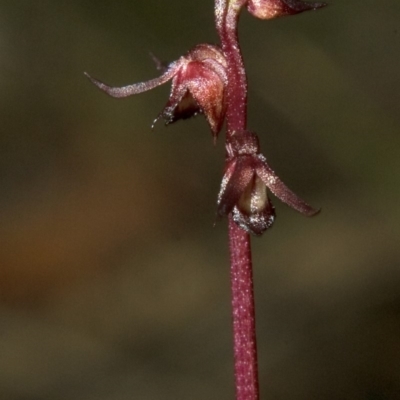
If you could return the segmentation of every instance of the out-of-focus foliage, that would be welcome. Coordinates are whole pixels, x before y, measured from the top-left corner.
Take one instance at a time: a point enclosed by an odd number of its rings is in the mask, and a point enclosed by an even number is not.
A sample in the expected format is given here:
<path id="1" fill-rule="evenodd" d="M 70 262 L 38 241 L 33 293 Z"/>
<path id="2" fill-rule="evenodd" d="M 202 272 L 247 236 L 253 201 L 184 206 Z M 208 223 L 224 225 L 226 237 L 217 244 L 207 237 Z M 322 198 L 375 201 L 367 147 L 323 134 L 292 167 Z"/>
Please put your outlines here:
<path id="1" fill-rule="evenodd" d="M 165 103 L 168 87 L 124 100 L 109 99 L 82 76 L 84 71 L 117 86 L 158 76 L 148 52 L 168 62 L 175 59 L 199 42 L 216 42 L 211 1 L 30 1 L 2 2 L 0 8 L 0 399 L 13 400 L 233 399 L 233 385 L 226 220 L 213 222 L 224 158 L 223 135 L 215 148 L 203 117 L 165 127 L 160 122 L 151 132 L 150 125 Z M 261 391 L 264 399 L 385 400 L 400 397 L 400 208 L 400 4 L 398 0 L 332 0 L 330 8 L 264 23 L 244 13 L 240 26 L 241 41 L 249 76 L 249 128 L 259 133 L 263 152 L 276 171 L 294 191 L 323 211 L 318 217 L 308 220 L 275 201 L 278 216 L 275 226 L 260 239 L 253 240 L 258 327 Z"/>

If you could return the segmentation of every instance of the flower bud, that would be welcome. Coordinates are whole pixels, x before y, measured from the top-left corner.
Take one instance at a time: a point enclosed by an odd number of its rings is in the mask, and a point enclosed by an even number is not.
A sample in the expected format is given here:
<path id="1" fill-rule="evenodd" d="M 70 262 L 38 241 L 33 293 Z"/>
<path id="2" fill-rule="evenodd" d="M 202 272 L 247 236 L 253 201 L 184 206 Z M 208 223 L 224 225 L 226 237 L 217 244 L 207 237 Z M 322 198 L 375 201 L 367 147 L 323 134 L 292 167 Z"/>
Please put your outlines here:
<path id="1" fill-rule="evenodd" d="M 318 2 L 306 2 L 299 0 L 248 0 L 247 7 L 248 11 L 253 15 L 258 18 L 263 19 L 270 19 L 278 17 L 287 15 L 291 15 L 303 12 L 309 10 L 315 10 L 322 7 L 326 6 L 326 3 Z"/>

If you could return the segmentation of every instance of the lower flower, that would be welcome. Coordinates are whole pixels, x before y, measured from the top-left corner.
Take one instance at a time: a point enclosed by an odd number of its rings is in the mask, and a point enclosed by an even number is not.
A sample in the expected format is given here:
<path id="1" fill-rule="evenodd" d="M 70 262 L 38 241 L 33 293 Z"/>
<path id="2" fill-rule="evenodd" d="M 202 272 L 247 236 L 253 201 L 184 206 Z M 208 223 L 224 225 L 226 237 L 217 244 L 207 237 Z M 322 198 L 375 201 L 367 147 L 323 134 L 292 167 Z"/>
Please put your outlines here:
<path id="1" fill-rule="evenodd" d="M 226 105 L 227 65 L 223 52 L 219 47 L 207 44 L 199 44 L 186 54 L 165 68 L 160 62 L 156 60 L 159 69 L 163 70 L 163 74 L 159 77 L 146 82 L 142 82 L 122 87 L 111 87 L 85 73 L 92 83 L 112 97 L 121 98 L 145 92 L 172 80 L 172 87 L 168 102 L 153 124 L 161 117 L 169 124 L 181 119 L 185 119 L 201 113 L 205 116 L 215 140 L 220 131 L 225 117 Z"/>
<path id="2" fill-rule="evenodd" d="M 267 188 L 282 201 L 304 215 L 311 216 L 317 214 L 319 210 L 314 209 L 300 198 L 286 186 L 269 166 L 266 159 L 259 151 L 258 139 L 255 133 L 246 131 L 234 133 L 227 147 L 228 155 L 226 170 L 222 182 L 220 192 L 218 196 L 218 206 L 217 211 L 219 216 L 227 215 L 231 213 L 234 221 L 243 229 L 255 235 L 260 235 L 268 229 L 273 224 L 275 217 L 274 208 L 268 197 Z"/>

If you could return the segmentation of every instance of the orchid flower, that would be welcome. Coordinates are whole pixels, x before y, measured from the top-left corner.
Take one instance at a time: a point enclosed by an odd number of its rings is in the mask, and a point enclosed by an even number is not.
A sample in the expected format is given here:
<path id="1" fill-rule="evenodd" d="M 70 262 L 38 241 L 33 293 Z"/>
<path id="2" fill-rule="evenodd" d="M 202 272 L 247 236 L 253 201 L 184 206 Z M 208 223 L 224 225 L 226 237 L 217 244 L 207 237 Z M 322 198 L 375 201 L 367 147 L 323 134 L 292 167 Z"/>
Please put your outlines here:
<path id="1" fill-rule="evenodd" d="M 219 216 L 232 214 L 234 220 L 241 228 L 255 235 L 260 235 L 271 226 L 274 221 L 275 215 L 274 208 L 267 194 L 267 188 L 283 202 L 304 215 L 312 216 L 320 212 L 305 202 L 289 189 L 269 166 L 265 157 L 260 153 L 258 137 L 254 132 L 245 131 L 243 132 L 236 132 L 232 135 L 228 149 L 228 156 L 225 173 L 222 182 L 217 204 L 218 204 L 217 212 Z"/>
<path id="2" fill-rule="evenodd" d="M 185 119 L 200 113 L 204 114 L 215 139 L 221 129 L 224 120 L 226 108 L 226 97 L 225 90 L 227 83 L 226 60 L 220 48 L 209 44 L 200 44 L 186 54 L 170 64 L 162 75 L 155 79 L 122 87 L 111 87 L 87 74 L 86 75 L 95 85 L 112 97 L 121 98 L 145 92 L 155 88 L 171 80 L 172 84 L 169 99 L 163 110 L 156 119 L 154 123 L 161 117 L 169 124 L 181 119 Z"/>

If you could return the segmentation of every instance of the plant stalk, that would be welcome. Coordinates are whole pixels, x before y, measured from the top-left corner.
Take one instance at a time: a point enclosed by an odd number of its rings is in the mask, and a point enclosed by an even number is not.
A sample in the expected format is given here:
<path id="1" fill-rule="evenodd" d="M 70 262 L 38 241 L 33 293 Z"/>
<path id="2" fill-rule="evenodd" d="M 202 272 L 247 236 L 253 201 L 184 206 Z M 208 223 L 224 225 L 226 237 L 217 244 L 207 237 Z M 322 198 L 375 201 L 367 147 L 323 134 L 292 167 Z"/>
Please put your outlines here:
<path id="1" fill-rule="evenodd" d="M 230 217 L 229 222 L 230 255 L 231 267 L 231 281 L 232 303 L 234 346 L 234 351 L 236 398 L 238 400 L 259 400 L 259 392 L 257 356 L 254 299 L 252 270 L 251 249 L 249 234 L 240 228 Z"/>
<path id="2" fill-rule="evenodd" d="M 236 224 L 230 214 L 229 219 L 229 241 L 230 255 L 233 328 L 236 400 L 259 400 L 259 391 L 256 340 L 255 316 L 253 282 L 250 235 Z M 238 19 L 245 0 L 216 0 L 215 5 L 216 26 L 220 37 L 222 49 L 227 60 L 228 68 L 227 104 L 226 119 L 227 123 L 226 144 L 228 145 L 232 136 L 246 130 L 247 116 L 247 78 L 238 39 Z"/>
<path id="3" fill-rule="evenodd" d="M 243 0 L 216 0 L 216 4 L 215 8 L 216 14 L 216 23 L 217 29 L 221 42 L 221 46 L 227 61 L 228 69 L 227 104 L 226 118 L 227 126 L 227 142 L 235 131 L 245 130 L 247 121 L 247 80 L 246 73 L 238 39 L 238 21 L 241 9 L 245 1 Z"/>

